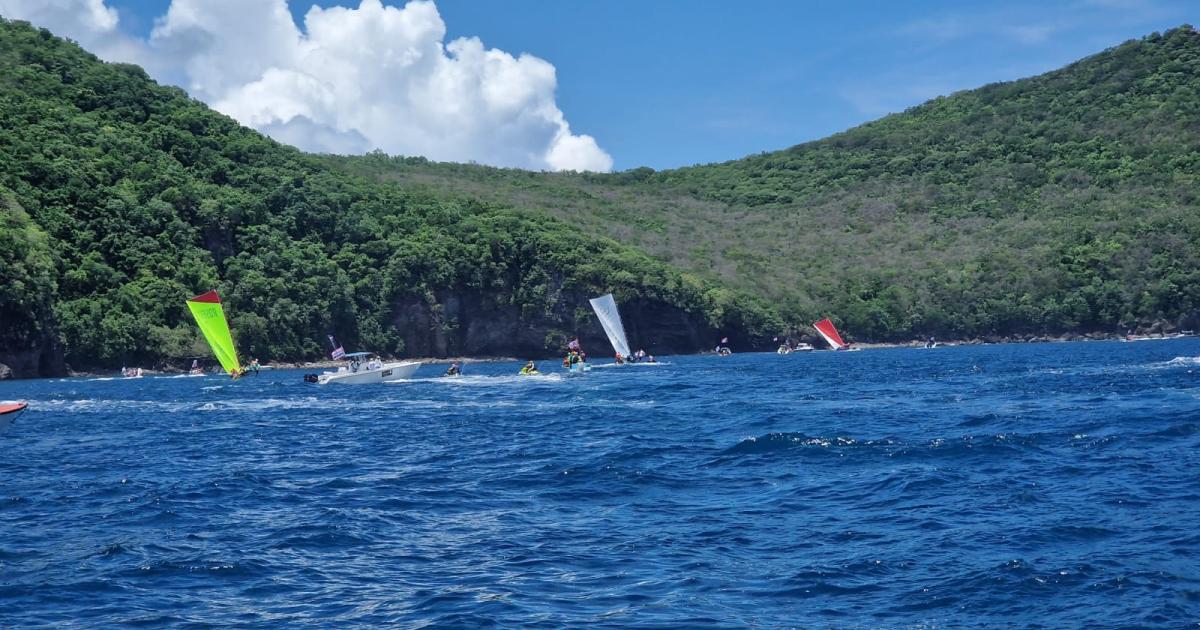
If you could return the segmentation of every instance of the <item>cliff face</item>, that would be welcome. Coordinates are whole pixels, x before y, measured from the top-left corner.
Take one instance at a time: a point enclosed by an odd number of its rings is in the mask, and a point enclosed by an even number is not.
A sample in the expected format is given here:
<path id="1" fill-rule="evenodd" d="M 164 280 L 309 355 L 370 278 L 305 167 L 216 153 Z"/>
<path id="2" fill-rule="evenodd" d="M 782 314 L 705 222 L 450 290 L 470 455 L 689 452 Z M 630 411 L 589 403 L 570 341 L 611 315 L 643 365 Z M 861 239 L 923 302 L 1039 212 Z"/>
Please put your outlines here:
<path id="1" fill-rule="evenodd" d="M 567 342 L 576 335 L 591 356 L 609 356 L 613 352 L 604 331 L 588 305 L 588 294 L 566 290 L 550 309 L 533 313 L 524 312 L 518 306 L 496 302 L 496 295 L 467 290 L 443 290 L 428 296 L 406 296 L 395 304 L 393 324 L 403 337 L 405 355 L 424 357 L 473 356 L 512 356 L 516 358 L 543 358 L 561 356 Z M 644 349 L 652 355 L 692 353 L 713 347 L 722 334 L 696 314 L 659 300 L 638 298 L 619 305 L 631 349 Z M 764 339 L 734 339 L 734 346 L 744 350 L 765 349 Z"/>
<path id="2" fill-rule="evenodd" d="M 54 334 L 46 333 L 30 340 L 33 344 L 28 347 L 18 347 L 10 342 L 0 345 L 0 366 L 8 366 L 12 378 L 54 377 L 66 375 L 66 367 L 63 357 L 63 350 Z"/>

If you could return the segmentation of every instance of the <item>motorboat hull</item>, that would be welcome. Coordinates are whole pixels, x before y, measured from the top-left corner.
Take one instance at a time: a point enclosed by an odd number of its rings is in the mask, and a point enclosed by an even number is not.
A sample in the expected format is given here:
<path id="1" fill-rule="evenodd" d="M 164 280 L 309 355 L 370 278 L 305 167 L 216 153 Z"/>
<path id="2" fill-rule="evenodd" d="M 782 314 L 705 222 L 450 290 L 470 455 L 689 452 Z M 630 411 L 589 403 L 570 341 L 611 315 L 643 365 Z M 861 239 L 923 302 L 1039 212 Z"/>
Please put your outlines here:
<path id="1" fill-rule="evenodd" d="M 21 402 L 15 403 L 0 403 L 0 433 L 4 432 L 10 427 L 12 423 L 27 407 L 27 403 Z"/>
<path id="2" fill-rule="evenodd" d="M 366 384 L 392 382 L 411 378 L 420 366 L 421 362 L 399 362 L 397 363 L 387 363 L 376 369 L 368 369 L 362 368 L 354 372 L 348 370 L 335 372 L 326 372 L 318 375 L 318 384 Z"/>

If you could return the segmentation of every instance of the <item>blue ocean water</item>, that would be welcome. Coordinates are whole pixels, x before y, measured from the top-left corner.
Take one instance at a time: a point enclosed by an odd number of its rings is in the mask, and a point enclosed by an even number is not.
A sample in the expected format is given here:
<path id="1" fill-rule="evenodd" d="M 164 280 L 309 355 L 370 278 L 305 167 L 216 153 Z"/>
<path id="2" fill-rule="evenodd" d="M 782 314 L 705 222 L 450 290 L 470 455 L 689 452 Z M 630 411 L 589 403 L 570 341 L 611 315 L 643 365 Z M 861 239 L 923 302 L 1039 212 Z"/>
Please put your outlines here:
<path id="1" fill-rule="evenodd" d="M 352 387 L 307 385 L 298 371 L 267 372 L 232 384 L 223 378 L 62 379 L 0 383 L 0 399 L 29 398 L 32 406 L 0 438 L 0 627 L 219 626 L 594 627 L 1180 627 L 1200 620 L 1200 339 L 1164 341 L 1068 343 L 669 358 L 669 365 L 602 369 L 567 378 L 548 360 L 544 378 L 513 377 L 520 363 L 470 364 L 461 379 L 436 378 L 442 367 L 425 365 L 411 383 Z"/>

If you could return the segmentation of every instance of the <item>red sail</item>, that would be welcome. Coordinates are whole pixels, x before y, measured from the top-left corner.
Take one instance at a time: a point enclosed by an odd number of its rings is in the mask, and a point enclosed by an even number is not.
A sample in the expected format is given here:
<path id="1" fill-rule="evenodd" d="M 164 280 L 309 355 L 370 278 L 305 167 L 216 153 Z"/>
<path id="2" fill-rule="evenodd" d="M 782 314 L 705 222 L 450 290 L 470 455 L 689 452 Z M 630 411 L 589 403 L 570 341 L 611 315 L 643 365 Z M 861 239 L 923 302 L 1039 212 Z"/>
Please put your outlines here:
<path id="1" fill-rule="evenodd" d="M 829 344 L 835 349 L 839 349 L 847 346 L 830 320 L 827 318 L 812 324 L 816 329 Z"/>

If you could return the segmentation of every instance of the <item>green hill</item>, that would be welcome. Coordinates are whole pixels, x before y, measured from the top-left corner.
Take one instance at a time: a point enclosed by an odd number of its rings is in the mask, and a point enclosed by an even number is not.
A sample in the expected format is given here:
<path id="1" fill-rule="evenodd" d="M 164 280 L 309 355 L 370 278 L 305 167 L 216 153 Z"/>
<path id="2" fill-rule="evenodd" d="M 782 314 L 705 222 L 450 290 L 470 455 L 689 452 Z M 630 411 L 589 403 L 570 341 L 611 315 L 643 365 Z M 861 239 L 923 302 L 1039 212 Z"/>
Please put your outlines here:
<path id="1" fill-rule="evenodd" d="M 596 350 L 607 345 L 585 298 L 612 289 L 625 307 L 633 343 L 658 353 L 696 351 L 726 333 L 747 348 L 766 343 L 783 325 L 761 301 L 602 237 L 589 236 L 559 220 L 513 209 L 511 204 L 421 188 L 370 182 L 250 131 L 175 89 L 156 85 L 136 66 L 103 63 L 77 46 L 24 23 L 0 20 L 0 345 L 0 361 L 20 375 L 53 375 L 74 368 L 185 362 L 189 356 L 208 354 L 183 303 L 187 297 L 215 287 L 222 293 L 242 354 L 266 360 L 316 359 L 326 353 L 325 335 L 332 332 L 349 348 L 363 347 L 397 355 L 553 355 L 576 332 Z"/>
<path id="2" fill-rule="evenodd" d="M 816 142 L 725 163 L 658 172 L 645 168 L 607 175 L 535 173 L 376 155 L 324 158 L 341 170 L 429 191 L 458 190 L 462 196 L 533 208 L 579 227 L 641 248 L 664 261 L 747 288 L 779 305 L 790 323 L 796 327 L 830 314 L 852 338 L 895 341 L 928 335 L 964 338 L 1123 331 L 1132 328 L 1198 326 L 1200 317 L 1200 35 L 1186 26 L 1121 45 L 1048 74 L 957 93 Z"/>

